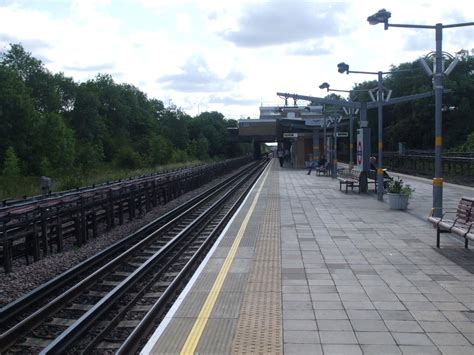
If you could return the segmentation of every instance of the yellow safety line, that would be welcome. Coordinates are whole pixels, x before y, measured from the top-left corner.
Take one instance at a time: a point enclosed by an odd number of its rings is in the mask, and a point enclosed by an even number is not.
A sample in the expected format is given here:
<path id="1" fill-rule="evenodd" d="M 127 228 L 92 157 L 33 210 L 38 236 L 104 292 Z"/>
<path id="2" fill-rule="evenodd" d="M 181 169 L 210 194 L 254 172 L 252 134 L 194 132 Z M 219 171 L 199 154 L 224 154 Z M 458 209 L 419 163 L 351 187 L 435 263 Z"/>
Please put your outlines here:
<path id="1" fill-rule="evenodd" d="M 217 299 L 234 258 L 238 249 L 238 247 L 242 238 L 259 197 L 263 186 L 269 173 L 269 167 L 262 182 L 246 215 L 234 241 L 224 262 L 209 294 L 195 322 L 193 327 L 186 340 L 180 353 L 182 355 L 194 353 L 203 331 L 207 323 L 208 319 Z"/>

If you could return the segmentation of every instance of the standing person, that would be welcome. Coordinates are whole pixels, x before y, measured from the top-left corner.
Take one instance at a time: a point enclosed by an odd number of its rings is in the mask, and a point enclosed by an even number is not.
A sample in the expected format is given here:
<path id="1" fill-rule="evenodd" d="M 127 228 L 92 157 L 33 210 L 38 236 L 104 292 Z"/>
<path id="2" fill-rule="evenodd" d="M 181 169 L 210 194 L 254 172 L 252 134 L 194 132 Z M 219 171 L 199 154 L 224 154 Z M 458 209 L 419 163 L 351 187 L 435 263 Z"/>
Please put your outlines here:
<path id="1" fill-rule="evenodd" d="M 280 167 L 283 167 L 284 159 L 284 153 L 282 149 L 279 149 L 277 152 L 278 157 L 280 165 Z"/>
<path id="2" fill-rule="evenodd" d="M 315 161 L 311 155 L 308 166 L 308 169 L 309 167 L 307 175 L 310 175 L 312 170 L 316 167 L 316 159 Z"/>

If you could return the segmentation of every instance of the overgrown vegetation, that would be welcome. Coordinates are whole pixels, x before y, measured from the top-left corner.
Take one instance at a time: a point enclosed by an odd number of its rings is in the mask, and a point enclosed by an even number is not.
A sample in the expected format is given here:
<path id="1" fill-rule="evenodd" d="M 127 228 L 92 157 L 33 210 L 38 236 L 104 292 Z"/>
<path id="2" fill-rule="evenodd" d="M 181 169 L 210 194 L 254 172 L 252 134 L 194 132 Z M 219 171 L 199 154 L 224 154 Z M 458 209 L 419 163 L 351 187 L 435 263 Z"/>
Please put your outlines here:
<path id="1" fill-rule="evenodd" d="M 222 114 L 217 112 L 205 112 L 194 118 L 181 111 L 165 108 L 162 101 L 148 98 L 146 94 L 130 84 L 117 84 L 109 74 L 98 74 L 95 79 L 79 83 L 61 73 L 51 73 L 40 60 L 36 59 L 19 44 L 12 44 L 7 51 L 0 53 L 0 185 L 0 191 L 12 191 L 19 181 L 16 177 L 36 177 L 42 175 L 52 176 L 59 186 L 73 187 L 77 184 L 82 184 L 93 176 L 100 176 L 107 171 L 129 171 L 139 169 L 152 169 L 161 166 L 198 160 L 219 159 L 247 154 L 247 145 L 229 144 L 227 127 L 238 125 L 234 120 L 226 120 Z M 19 188 L 15 194 L 30 194 L 25 189 Z"/>

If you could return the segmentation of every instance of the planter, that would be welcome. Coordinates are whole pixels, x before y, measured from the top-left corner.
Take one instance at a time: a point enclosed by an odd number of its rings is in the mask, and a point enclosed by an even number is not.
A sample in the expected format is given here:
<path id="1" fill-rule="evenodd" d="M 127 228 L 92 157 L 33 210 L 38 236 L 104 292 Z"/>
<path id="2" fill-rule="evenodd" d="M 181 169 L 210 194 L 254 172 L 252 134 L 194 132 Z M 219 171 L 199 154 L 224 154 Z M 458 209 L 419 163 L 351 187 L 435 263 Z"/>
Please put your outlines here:
<path id="1" fill-rule="evenodd" d="M 409 197 L 405 195 L 394 193 L 388 193 L 388 195 L 389 205 L 391 209 L 405 210 L 407 209 Z"/>

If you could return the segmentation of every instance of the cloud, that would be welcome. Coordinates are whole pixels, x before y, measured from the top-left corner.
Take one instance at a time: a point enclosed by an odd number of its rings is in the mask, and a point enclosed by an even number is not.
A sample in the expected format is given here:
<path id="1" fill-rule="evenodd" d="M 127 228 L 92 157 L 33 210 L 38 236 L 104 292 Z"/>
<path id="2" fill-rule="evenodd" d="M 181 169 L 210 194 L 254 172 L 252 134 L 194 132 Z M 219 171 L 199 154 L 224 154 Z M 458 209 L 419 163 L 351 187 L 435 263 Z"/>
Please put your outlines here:
<path id="1" fill-rule="evenodd" d="M 433 50 L 434 41 L 433 38 L 433 33 L 430 31 L 415 31 L 418 32 L 413 34 L 405 36 L 405 41 L 403 46 L 403 50 L 412 51 L 429 51 Z"/>
<path id="2" fill-rule="evenodd" d="M 181 68 L 182 73 L 162 76 L 158 81 L 165 88 L 183 92 L 219 92 L 231 90 L 236 82 L 240 82 L 245 76 L 241 73 L 233 70 L 223 77 L 218 76 L 217 74 L 210 69 L 206 61 L 200 56 L 191 57 Z"/>
<path id="3" fill-rule="evenodd" d="M 286 53 L 292 55 L 311 56 L 328 55 L 332 53 L 332 51 L 324 46 L 321 42 L 308 42 L 294 46 L 292 46 L 288 49 L 287 49 Z"/>
<path id="4" fill-rule="evenodd" d="M 26 51 L 35 52 L 44 49 L 48 49 L 52 46 L 47 42 L 40 39 L 27 38 L 25 39 L 20 39 L 14 36 L 7 34 L 0 34 L 0 43 L 10 44 L 20 44 L 24 47 Z"/>
<path id="5" fill-rule="evenodd" d="M 218 34 L 225 39 L 241 47 L 262 47 L 296 42 L 317 37 L 334 36 L 338 36 L 340 25 L 338 22 L 338 16 L 345 12 L 346 5 L 342 3 L 294 2 L 277 0 L 260 4 L 246 7 L 243 14 L 238 20 L 237 29 L 225 29 Z"/>
<path id="6" fill-rule="evenodd" d="M 112 63 L 104 63 L 102 64 L 86 66 L 64 66 L 64 69 L 69 70 L 83 72 L 104 72 L 110 70 L 114 68 L 114 64 Z"/>
<path id="7" fill-rule="evenodd" d="M 223 96 L 211 95 L 208 100 L 209 105 L 210 104 L 222 104 L 227 105 L 248 106 L 254 106 L 258 105 L 259 101 L 254 99 L 245 98 L 232 96 Z"/>

